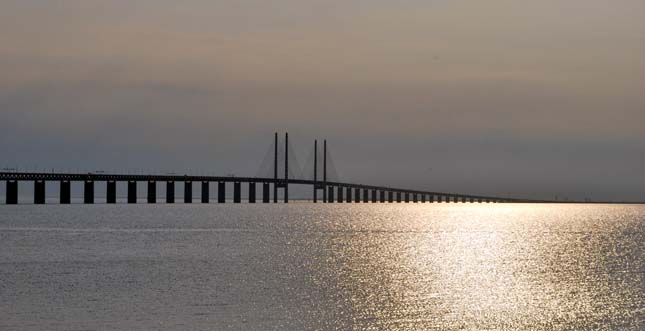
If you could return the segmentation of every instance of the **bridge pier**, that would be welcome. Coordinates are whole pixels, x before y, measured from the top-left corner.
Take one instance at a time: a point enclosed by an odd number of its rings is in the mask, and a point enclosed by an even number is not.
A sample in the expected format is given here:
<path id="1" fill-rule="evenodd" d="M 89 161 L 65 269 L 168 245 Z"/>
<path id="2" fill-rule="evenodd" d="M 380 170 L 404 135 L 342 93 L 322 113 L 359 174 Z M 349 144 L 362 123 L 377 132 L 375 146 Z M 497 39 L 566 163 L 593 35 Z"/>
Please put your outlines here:
<path id="1" fill-rule="evenodd" d="M 394 201 L 394 192 L 390 191 L 387 192 L 388 203 L 393 203 Z"/>
<path id="2" fill-rule="evenodd" d="M 45 204 L 45 181 L 43 180 L 36 180 L 34 183 L 34 203 L 37 204 Z"/>
<path id="3" fill-rule="evenodd" d="M 410 194 L 407 192 L 406 191 L 404 195 L 405 199 L 405 203 L 409 203 L 410 201 Z"/>
<path id="4" fill-rule="evenodd" d="M 234 182 L 234 203 L 241 203 L 241 183 L 239 182 Z"/>
<path id="5" fill-rule="evenodd" d="M 137 182 L 135 181 L 128 181 L 128 189 L 127 202 L 130 204 L 136 204 L 137 202 Z"/>
<path id="6" fill-rule="evenodd" d="M 371 192 L 371 201 L 372 203 L 376 203 L 378 199 L 377 194 L 378 194 L 376 189 L 372 189 Z"/>
<path id="7" fill-rule="evenodd" d="M 192 182 L 190 181 L 185 181 L 184 184 L 184 203 L 192 203 Z"/>
<path id="8" fill-rule="evenodd" d="M 225 182 L 218 182 L 218 203 L 225 203 L 226 199 L 226 189 Z"/>
<path id="9" fill-rule="evenodd" d="M 344 202 L 351 203 L 352 201 L 352 188 L 348 186 L 347 188 L 346 186 L 346 201 Z"/>
<path id="10" fill-rule="evenodd" d="M 284 203 L 288 203 L 289 201 L 288 181 L 288 178 L 285 182 L 284 187 L 284 195 L 283 197 Z"/>
<path id="11" fill-rule="evenodd" d="M 418 203 L 418 194 L 414 193 L 413 196 L 413 201 L 412 199 L 413 203 Z"/>
<path id="12" fill-rule="evenodd" d="M 464 203 L 468 202 L 466 201 L 466 197 L 464 196 L 462 196 L 462 201 L 460 202 Z"/>
<path id="13" fill-rule="evenodd" d="M 379 192 L 379 202 L 381 203 L 385 203 L 386 200 L 385 195 L 386 197 L 386 192 L 382 190 L 380 191 Z"/>
<path id="14" fill-rule="evenodd" d="M 206 204 L 210 202 L 210 186 L 208 181 L 202 181 L 201 186 L 201 203 Z"/>
<path id="15" fill-rule="evenodd" d="M 327 203 L 328 201 L 327 194 L 328 190 L 326 184 L 326 182 L 323 182 L 322 186 L 323 196 L 323 203 Z"/>
<path id="16" fill-rule="evenodd" d="M 69 180 L 61 180 L 60 183 L 60 197 L 59 197 L 61 206 L 62 205 L 66 205 L 71 203 L 72 201 L 72 182 L 71 184 Z"/>
<path id="17" fill-rule="evenodd" d="M 359 188 L 354 188 L 354 194 L 355 194 L 354 198 L 354 202 L 359 203 L 361 202 L 361 189 Z"/>
<path id="18" fill-rule="evenodd" d="M 157 202 L 157 197 L 156 190 L 157 186 L 156 181 L 151 180 L 147 182 L 147 202 L 151 204 L 153 204 Z"/>
<path id="19" fill-rule="evenodd" d="M 264 182 L 262 186 L 263 188 L 263 203 L 269 203 L 270 201 L 270 184 L 266 182 Z"/>
<path id="20" fill-rule="evenodd" d="M 363 191 L 363 201 L 364 203 L 368 203 L 369 201 L 369 190 L 366 188 L 364 188 Z"/>
<path id="21" fill-rule="evenodd" d="M 426 194 L 421 194 L 421 203 L 426 203 L 426 198 L 427 200 Z"/>
<path id="22" fill-rule="evenodd" d="M 344 202 L 343 192 L 343 188 L 342 186 L 338 186 L 337 190 L 338 192 L 337 198 L 337 202 L 341 203 Z"/>
<path id="23" fill-rule="evenodd" d="M 334 192 L 335 190 L 333 186 L 328 186 L 327 202 L 329 203 L 333 203 L 334 201 Z"/>
<path id="24" fill-rule="evenodd" d="M 248 191 L 248 202 L 251 203 L 255 203 L 256 201 L 256 183 L 254 182 L 249 182 Z"/>
<path id="25" fill-rule="evenodd" d="M 61 180 L 60 183 L 60 190 L 59 194 L 60 204 L 70 204 L 71 202 L 71 185 L 70 181 L 66 180 Z"/>
<path id="26" fill-rule="evenodd" d="M 108 180 L 106 183 L 106 203 L 111 204 L 115 204 L 116 202 L 116 181 L 112 180 Z"/>
<path id="27" fill-rule="evenodd" d="M 401 192 L 396 192 L 396 201 L 397 203 L 401 203 L 402 201 L 402 196 Z"/>
<path id="28" fill-rule="evenodd" d="M 94 204 L 94 181 L 90 180 L 86 180 L 84 183 L 84 203 L 87 204 Z"/>
<path id="29" fill-rule="evenodd" d="M 175 182 L 173 181 L 167 181 L 166 184 L 166 203 L 170 204 L 175 203 Z"/>
<path id="30" fill-rule="evenodd" d="M 15 180 L 7 180 L 6 183 L 6 204 L 11 205 L 18 204 L 18 182 Z"/>

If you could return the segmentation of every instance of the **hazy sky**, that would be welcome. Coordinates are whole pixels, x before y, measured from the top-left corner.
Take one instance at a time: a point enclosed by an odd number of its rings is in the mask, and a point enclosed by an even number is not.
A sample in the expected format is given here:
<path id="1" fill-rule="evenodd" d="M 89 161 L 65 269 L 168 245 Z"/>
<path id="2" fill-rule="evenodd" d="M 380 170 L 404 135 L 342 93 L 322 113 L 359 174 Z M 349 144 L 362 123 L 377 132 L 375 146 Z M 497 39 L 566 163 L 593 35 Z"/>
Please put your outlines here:
<path id="1" fill-rule="evenodd" d="M 244 0 L 225 1 L 115 0 L 0 0 L 0 167 L 135 171 L 145 170 L 254 175 L 275 131 L 289 131 L 300 158 L 304 159 L 314 138 L 327 138 L 338 170 L 344 180 L 433 190 L 552 198 L 556 195 L 578 198 L 645 200 L 645 1 L 639 0 L 448 1 L 444 0 L 370 1 Z"/>

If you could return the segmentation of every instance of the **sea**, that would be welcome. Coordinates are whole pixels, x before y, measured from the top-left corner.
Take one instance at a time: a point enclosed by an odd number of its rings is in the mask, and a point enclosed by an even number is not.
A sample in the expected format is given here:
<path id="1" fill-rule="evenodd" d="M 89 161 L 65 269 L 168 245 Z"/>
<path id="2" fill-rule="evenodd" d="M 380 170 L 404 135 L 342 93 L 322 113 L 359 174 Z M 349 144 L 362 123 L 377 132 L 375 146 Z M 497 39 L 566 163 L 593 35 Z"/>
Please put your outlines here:
<path id="1" fill-rule="evenodd" d="M 645 205 L 566 204 L 406 203 L 382 204 L 345 203 L 319 204 L 299 202 L 286 204 L 144 204 L 0 205 L 0 330 L 645 330 Z"/>

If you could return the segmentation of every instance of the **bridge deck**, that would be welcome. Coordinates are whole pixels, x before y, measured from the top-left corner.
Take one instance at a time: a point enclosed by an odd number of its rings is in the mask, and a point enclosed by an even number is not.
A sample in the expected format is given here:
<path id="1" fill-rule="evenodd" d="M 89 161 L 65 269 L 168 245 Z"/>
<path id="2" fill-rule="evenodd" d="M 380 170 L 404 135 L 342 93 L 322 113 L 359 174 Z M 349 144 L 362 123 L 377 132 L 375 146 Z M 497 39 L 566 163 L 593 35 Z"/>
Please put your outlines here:
<path id="1" fill-rule="evenodd" d="M 209 176 L 177 175 L 148 175 L 124 174 L 69 173 L 15 172 L 0 172 L 0 180 L 19 181 L 131 181 L 188 182 L 232 182 L 285 184 L 285 180 L 281 179 L 253 177 Z M 456 196 L 460 198 L 490 200 L 509 202 L 549 202 L 551 201 L 539 200 L 516 199 L 492 196 L 486 196 L 444 192 L 440 192 L 406 189 L 400 188 L 352 183 L 327 181 L 326 186 L 343 187 L 348 187 L 356 189 L 362 189 L 425 195 L 446 196 Z M 288 184 L 312 185 L 320 185 L 323 181 L 319 181 L 296 179 L 288 179 Z"/>

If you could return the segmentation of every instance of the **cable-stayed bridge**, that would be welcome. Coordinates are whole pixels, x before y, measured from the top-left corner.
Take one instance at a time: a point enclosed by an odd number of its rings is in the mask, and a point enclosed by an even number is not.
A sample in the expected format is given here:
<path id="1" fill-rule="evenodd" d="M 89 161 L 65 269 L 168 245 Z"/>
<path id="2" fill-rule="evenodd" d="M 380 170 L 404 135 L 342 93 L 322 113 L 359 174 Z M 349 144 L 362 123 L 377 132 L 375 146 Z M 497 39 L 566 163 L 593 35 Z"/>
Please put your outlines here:
<path id="1" fill-rule="evenodd" d="M 175 203 L 176 183 L 184 183 L 183 203 L 193 203 L 193 183 L 201 183 L 201 203 L 211 203 L 210 185 L 216 183 L 216 202 L 221 203 L 227 202 L 227 186 L 232 186 L 233 191 L 232 200 L 234 204 L 244 201 L 251 203 L 261 202 L 268 203 L 289 202 L 289 185 L 303 185 L 310 186 L 312 190 L 311 200 L 315 203 L 351 202 L 358 203 L 424 203 L 428 202 L 495 203 L 530 202 L 551 202 L 542 200 L 534 200 L 417 190 L 346 182 L 339 179 L 325 139 L 322 145 L 322 153 L 319 153 L 318 141 L 314 141 L 313 150 L 302 169 L 296 158 L 286 132 L 283 148 L 279 145 L 277 132 L 274 137 L 274 141 L 261 163 L 258 173 L 253 177 L 136 174 L 76 173 L 59 173 L 4 171 L 0 172 L 0 180 L 6 181 L 6 204 L 19 204 L 18 182 L 33 182 L 33 203 L 38 204 L 46 204 L 46 182 L 59 182 L 59 201 L 62 205 L 71 203 L 71 182 L 83 182 L 83 202 L 87 204 L 95 203 L 95 183 L 105 183 L 105 202 L 109 204 L 117 203 L 117 183 L 127 183 L 127 203 L 138 203 L 138 183 L 143 182 L 147 184 L 146 198 L 148 203 L 157 203 L 157 183 L 166 183 L 165 203 Z M 248 185 L 246 197 L 242 196 L 242 184 Z M 257 192 L 257 186 L 261 186 L 261 192 Z"/>

